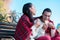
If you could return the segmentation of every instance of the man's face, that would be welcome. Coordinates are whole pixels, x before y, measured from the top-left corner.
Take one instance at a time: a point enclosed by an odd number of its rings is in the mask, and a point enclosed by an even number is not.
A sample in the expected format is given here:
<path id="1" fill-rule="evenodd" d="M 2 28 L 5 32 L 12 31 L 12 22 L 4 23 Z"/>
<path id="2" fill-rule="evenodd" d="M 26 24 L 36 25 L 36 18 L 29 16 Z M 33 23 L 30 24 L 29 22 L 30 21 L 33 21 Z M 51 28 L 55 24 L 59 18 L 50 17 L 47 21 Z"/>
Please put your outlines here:
<path id="1" fill-rule="evenodd" d="M 43 15 L 42 15 L 44 20 L 49 20 L 51 15 L 51 12 L 49 12 L 45 11 Z"/>

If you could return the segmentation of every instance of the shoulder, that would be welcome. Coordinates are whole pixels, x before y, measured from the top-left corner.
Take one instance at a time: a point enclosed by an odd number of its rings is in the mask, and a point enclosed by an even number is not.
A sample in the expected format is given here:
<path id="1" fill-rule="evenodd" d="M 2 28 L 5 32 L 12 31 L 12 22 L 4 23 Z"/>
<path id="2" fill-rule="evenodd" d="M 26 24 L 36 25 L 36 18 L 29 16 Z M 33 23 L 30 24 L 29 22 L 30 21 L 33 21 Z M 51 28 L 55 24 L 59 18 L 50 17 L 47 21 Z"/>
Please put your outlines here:
<path id="1" fill-rule="evenodd" d="M 40 21 L 40 19 L 38 18 L 35 20 Z"/>
<path id="2" fill-rule="evenodd" d="M 29 18 L 25 15 L 22 15 L 18 22 L 19 23 L 29 22 L 28 21 Z"/>
<path id="3" fill-rule="evenodd" d="M 34 24 L 32 23 L 27 15 L 22 15 L 21 19 L 23 23 L 27 23 L 25 24 L 29 25 L 27 24 L 32 25 Z"/>
<path id="4" fill-rule="evenodd" d="M 40 22 L 40 19 L 38 18 L 34 20 L 34 23 L 39 22 Z"/>
<path id="5" fill-rule="evenodd" d="M 20 19 L 20 20 L 24 21 L 28 21 L 29 19 L 30 18 L 26 15 L 22 15 Z"/>

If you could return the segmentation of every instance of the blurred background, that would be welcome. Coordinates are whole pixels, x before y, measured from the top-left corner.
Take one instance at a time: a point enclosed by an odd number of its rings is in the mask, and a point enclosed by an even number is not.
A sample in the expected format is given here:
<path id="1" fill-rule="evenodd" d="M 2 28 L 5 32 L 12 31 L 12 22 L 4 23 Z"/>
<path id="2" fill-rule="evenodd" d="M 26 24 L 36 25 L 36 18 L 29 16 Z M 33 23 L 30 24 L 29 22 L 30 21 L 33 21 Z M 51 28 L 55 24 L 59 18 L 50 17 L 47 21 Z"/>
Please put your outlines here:
<path id="1" fill-rule="evenodd" d="M 6 15 L 10 17 L 8 18 L 7 19 L 9 22 L 12 22 L 13 20 L 15 21 L 18 22 L 19 19 L 23 13 L 22 13 L 22 8 L 24 4 L 30 2 L 33 3 L 36 9 L 37 12 L 36 12 L 36 15 L 34 17 L 41 16 L 42 12 L 45 8 L 50 8 L 52 10 L 52 16 L 51 16 L 51 20 L 53 20 L 56 28 L 57 24 L 59 24 L 60 23 L 60 18 L 59 17 L 60 17 L 60 3 L 59 2 L 60 2 L 60 0 L 2 0 L 0 1 L 0 14 Z M 14 15 L 14 16 L 16 16 L 16 18 L 13 17 L 12 19 L 8 19 L 11 18 Z M 12 15 L 13 14 L 13 15 Z M 15 15 L 14 14 L 15 14 Z M 18 15 L 18 16 L 17 16 Z"/>
<path id="2" fill-rule="evenodd" d="M 16 10 L 14 11 L 21 13 L 21 15 L 18 16 L 21 16 L 22 15 L 22 8 L 24 4 L 29 2 L 33 3 L 35 7 L 37 12 L 36 13 L 35 17 L 40 16 L 41 15 L 43 10 L 46 8 L 50 8 L 52 11 L 51 21 L 52 20 L 53 20 L 56 27 L 60 22 L 60 17 L 59 19 L 60 15 L 60 0 L 16 0 L 18 1 L 14 0 L 13 0 L 11 5 L 10 6 L 11 10 Z M 19 13 L 17 13 L 17 14 L 18 14 Z"/>

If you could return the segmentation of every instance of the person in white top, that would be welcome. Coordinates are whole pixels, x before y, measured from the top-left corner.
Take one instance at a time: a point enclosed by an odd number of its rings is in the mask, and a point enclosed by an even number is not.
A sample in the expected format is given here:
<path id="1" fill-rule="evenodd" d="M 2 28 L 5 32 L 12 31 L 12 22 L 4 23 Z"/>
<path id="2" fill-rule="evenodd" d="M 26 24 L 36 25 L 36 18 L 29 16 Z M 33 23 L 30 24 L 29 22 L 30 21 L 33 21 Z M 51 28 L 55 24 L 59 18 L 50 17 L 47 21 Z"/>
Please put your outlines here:
<path id="1" fill-rule="evenodd" d="M 55 27 L 53 23 L 50 19 L 51 13 L 52 13 L 50 9 L 48 8 L 44 9 L 44 10 L 42 14 L 41 18 L 35 20 L 35 24 L 33 25 L 31 29 L 32 29 L 32 34 L 34 34 L 30 36 L 30 40 L 55 40 L 59 39 L 60 40 L 60 37 L 59 36 L 55 37 L 56 35 L 55 36 L 56 31 Z M 58 37 L 59 37 L 59 38 L 56 38 Z M 35 25 L 36 24 L 38 25 Z"/>
<path id="2" fill-rule="evenodd" d="M 32 29 L 32 31 L 33 35 L 29 36 L 31 37 L 31 40 L 34 40 L 42 36 L 45 36 L 45 30 L 43 29 L 43 25 L 45 25 L 45 23 L 43 23 L 40 19 L 36 19 L 35 21 L 35 25 L 36 24 L 40 26 L 33 25 L 31 29 Z M 47 23 L 47 22 L 46 21 L 46 23 Z"/>

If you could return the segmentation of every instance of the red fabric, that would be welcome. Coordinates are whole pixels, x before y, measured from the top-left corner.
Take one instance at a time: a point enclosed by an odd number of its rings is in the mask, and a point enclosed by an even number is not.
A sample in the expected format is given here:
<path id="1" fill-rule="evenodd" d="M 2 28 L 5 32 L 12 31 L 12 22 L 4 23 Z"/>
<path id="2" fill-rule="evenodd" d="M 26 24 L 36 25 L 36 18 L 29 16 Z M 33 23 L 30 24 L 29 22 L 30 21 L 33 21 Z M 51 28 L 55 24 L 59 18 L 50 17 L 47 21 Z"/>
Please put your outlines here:
<path id="1" fill-rule="evenodd" d="M 60 40 L 60 36 L 56 36 L 56 37 L 51 38 L 51 40 Z"/>
<path id="2" fill-rule="evenodd" d="M 51 29 L 49 26 L 45 32 L 49 34 L 51 37 Z M 49 22 L 53 23 L 53 25 L 54 25 L 53 21 L 49 20 Z M 53 29 L 54 29 L 56 28 L 51 28 Z"/>
<path id="3" fill-rule="evenodd" d="M 55 37 L 52 37 L 51 40 L 60 40 L 60 36 L 57 30 L 56 29 Z"/>
<path id="4" fill-rule="evenodd" d="M 57 30 L 56 30 L 55 35 L 56 36 L 52 37 L 51 38 L 51 40 L 60 40 L 60 36 Z M 51 37 L 51 27 L 50 29 L 49 26 L 46 31 L 46 33 L 48 33 Z M 54 24 L 53 21 L 50 20 L 50 22 Z M 56 28 L 52 28 L 53 29 L 54 29 Z"/>
<path id="5" fill-rule="evenodd" d="M 25 39 L 29 38 L 30 32 L 31 34 L 31 29 L 30 29 L 33 24 L 34 23 L 30 22 L 29 17 L 25 15 L 23 15 L 20 19 L 16 27 L 15 38 L 15 40 L 27 40 Z"/>

